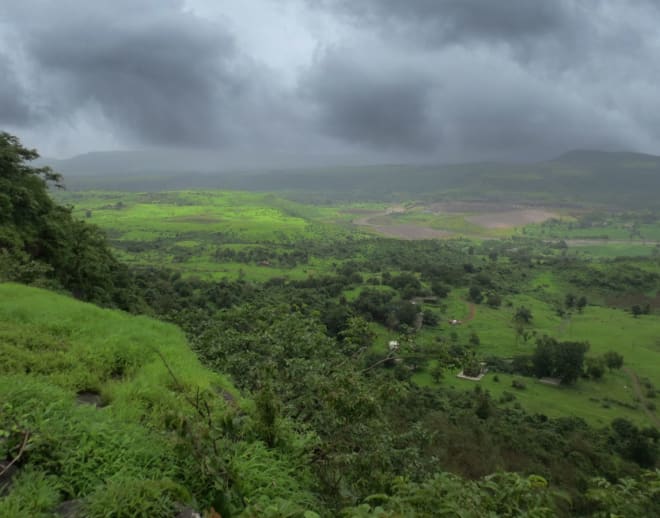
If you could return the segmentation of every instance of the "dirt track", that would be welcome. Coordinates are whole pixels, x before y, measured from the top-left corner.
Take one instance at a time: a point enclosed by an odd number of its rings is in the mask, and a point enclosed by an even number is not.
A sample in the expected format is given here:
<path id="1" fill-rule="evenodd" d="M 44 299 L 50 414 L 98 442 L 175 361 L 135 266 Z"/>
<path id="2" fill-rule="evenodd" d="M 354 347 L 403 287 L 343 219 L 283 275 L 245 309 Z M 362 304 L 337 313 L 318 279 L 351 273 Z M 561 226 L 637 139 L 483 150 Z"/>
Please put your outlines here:
<path id="1" fill-rule="evenodd" d="M 463 321 L 463 322 L 467 322 L 472 320 L 475 318 L 476 314 L 476 306 L 474 303 L 470 302 L 469 304 L 468 302 L 469 311 L 468 315 Z"/>
<path id="2" fill-rule="evenodd" d="M 654 424 L 656 428 L 660 428 L 660 419 L 652 412 L 647 408 L 645 404 L 646 400 L 643 393 L 640 382 L 638 377 L 634 371 L 628 367 L 623 367 L 623 371 L 627 373 L 630 377 L 632 381 L 633 387 L 635 394 L 639 399 L 643 409 L 652 423 Z"/>

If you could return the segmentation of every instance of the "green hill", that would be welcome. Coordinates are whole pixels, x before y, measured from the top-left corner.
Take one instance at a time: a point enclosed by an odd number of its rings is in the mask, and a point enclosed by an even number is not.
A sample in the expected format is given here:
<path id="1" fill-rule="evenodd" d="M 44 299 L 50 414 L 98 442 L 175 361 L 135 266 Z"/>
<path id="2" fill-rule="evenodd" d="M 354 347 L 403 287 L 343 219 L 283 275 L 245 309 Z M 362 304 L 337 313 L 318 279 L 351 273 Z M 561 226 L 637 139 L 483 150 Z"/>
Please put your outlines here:
<path id="1" fill-rule="evenodd" d="M 197 466 L 181 441 L 181 425 L 194 417 L 196 410 L 188 401 L 191 395 L 215 395 L 212 404 L 215 412 L 227 413 L 235 391 L 224 378 L 203 368 L 187 345 L 182 332 L 174 326 L 143 317 L 135 317 L 116 311 L 106 310 L 43 290 L 14 284 L 0 284 L 0 460 L 19 457 L 12 470 L 0 482 L 0 497 L 6 482 L 10 484 L 8 496 L 0 498 L 0 517 L 49 515 L 64 501 L 75 507 L 84 507 L 86 516 L 166 515 L 176 503 L 194 503 L 206 491 L 195 481 L 202 479 Z"/>

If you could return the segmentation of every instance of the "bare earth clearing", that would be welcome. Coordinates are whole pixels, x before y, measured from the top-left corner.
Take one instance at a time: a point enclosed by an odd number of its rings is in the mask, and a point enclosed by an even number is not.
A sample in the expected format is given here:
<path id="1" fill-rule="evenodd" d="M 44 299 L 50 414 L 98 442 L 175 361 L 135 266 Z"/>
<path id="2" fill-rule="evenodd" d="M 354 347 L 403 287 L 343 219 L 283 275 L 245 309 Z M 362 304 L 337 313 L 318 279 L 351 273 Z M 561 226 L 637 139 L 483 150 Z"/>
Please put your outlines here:
<path id="1" fill-rule="evenodd" d="M 355 219 L 352 223 L 359 226 L 367 227 L 384 236 L 407 240 L 430 239 L 439 239 L 451 237 L 454 233 L 410 224 L 395 224 L 385 225 L 371 222 L 372 220 L 391 213 L 392 212 L 375 212 L 371 215 Z"/>
<path id="2" fill-rule="evenodd" d="M 539 223 L 558 216 L 557 214 L 543 209 L 522 208 L 515 205 L 478 202 L 442 202 L 424 206 L 416 206 L 415 209 L 436 214 L 472 214 L 464 219 L 468 222 L 486 229 L 499 229 L 512 228 L 533 223 Z M 354 225 L 366 227 L 384 236 L 410 240 L 419 239 L 440 239 L 457 235 L 454 232 L 427 227 L 421 225 L 389 223 L 383 217 L 407 212 L 403 206 L 399 205 L 390 207 L 384 211 L 353 209 L 344 212 L 362 216 L 352 221 Z"/>
<path id="3" fill-rule="evenodd" d="M 501 228 L 509 228 L 544 222 L 550 219 L 558 217 L 557 214 L 545 210 L 533 209 L 520 209 L 516 210 L 489 212 L 465 218 L 471 223 L 490 229 Z"/>

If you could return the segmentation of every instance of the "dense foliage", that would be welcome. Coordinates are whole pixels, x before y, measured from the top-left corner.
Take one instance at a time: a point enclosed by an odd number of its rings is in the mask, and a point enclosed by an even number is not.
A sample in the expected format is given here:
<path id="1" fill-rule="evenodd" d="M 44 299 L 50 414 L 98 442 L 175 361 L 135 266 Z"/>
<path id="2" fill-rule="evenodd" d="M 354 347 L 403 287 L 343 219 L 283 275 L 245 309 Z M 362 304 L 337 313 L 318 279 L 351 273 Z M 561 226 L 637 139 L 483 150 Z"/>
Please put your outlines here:
<path id="1" fill-rule="evenodd" d="M 55 203 L 48 192 L 49 183 L 61 188 L 61 177 L 47 167 L 32 167 L 29 163 L 39 157 L 36 151 L 23 147 L 16 137 L 4 132 L 0 134 L 0 279 L 31 282 L 44 277 L 52 287 L 61 286 L 79 298 L 126 309 L 136 305 L 129 292 L 130 278 L 127 269 L 114 258 L 107 245 L 105 236 L 98 228 L 74 219 L 70 210 Z"/>

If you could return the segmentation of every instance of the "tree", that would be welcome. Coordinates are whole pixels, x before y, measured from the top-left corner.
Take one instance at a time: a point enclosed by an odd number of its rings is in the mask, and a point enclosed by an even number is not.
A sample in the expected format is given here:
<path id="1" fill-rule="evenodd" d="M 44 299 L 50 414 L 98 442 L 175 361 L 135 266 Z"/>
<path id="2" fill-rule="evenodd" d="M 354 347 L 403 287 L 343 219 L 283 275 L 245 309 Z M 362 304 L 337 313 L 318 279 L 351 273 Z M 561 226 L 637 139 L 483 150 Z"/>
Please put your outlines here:
<path id="1" fill-rule="evenodd" d="M 349 318 L 345 329 L 340 332 L 344 352 L 352 354 L 361 350 L 365 350 L 371 346 L 376 335 L 367 321 L 362 317 L 358 316 L 354 316 Z"/>
<path id="2" fill-rule="evenodd" d="M 532 357 L 532 361 L 535 373 L 537 377 L 552 377 L 559 378 L 563 384 L 568 384 L 575 382 L 582 373 L 584 369 L 584 356 L 590 345 L 586 342 L 560 342 L 553 338 L 544 336 L 537 340 L 537 347 Z"/>
<path id="3" fill-rule="evenodd" d="M 524 306 L 520 306 L 516 311 L 514 317 L 514 321 L 521 324 L 525 325 L 529 325 L 533 319 L 533 316 L 531 310 Z"/>
<path id="4" fill-rule="evenodd" d="M 27 266 L 33 271 L 40 270 L 40 275 L 72 292 L 77 298 L 130 310 L 137 304 L 131 290 L 131 281 L 127 268 L 119 263 L 111 253 L 104 234 L 96 227 L 73 218 L 70 209 L 54 203 L 48 191 L 49 184 L 61 187 L 61 177 L 47 167 L 33 167 L 28 163 L 39 157 L 36 151 L 23 147 L 17 137 L 1 132 L 0 137 L 0 249 L 2 256 L 0 277 L 23 282 L 28 277 L 24 273 Z M 39 268 L 30 268 L 31 263 Z"/>
<path id="5" fill-rule="evenodd" d="M 483 295 L 480 288 L 476 286 L 472 286 L 469 290 L 468 299 L 477 304 L 481 303 L 483 300 Z"/>
<path id="6" fill-rule="evenodd" d="M 476 377 L 480 375 L 482 370 L 482 367 L 479 361 L 475 357 L 471 355 L 466 358 L 463 364 L 463 375 L 471 377 Z"/>
<path id="7" fill-rule="evenodd" d="M 438 317 L 437 316 L 433 311 L 429 309 L 425 309 L 423 312 L 423 324 L 426 326 L 430 327 L 434 327 L 438 325 L 439 321 Z"/>
<path id="8" fill-rule="evenodd" d="M 606 366 L 604 358 L 588 358 L 586 361 L 586 374 L 590 377 L 594 379 L 601 379 L 605 372 L 605 368 Z"/>
<path id="9" fill-rule="evenodd" d="M 608 351 L 602 356 L 608 369 L 612 370 L 616 369 L 620 369 L 623 365 L 624 359 L 622 355 L 614 351 Z"/>
<path id="10" fill-rule="evenodd" d="M 657 439 L 653 433 L 648 433 L 644 430 L 641 430 L 631 422 L 623 418 L 617 418 L 612 421 L 611 427 L 614 433 L 612 435 L 612 442 L 615 448 L 623 457 L 633 461 L 645 468 L 651 468 L 655 466 L 659 453 L 659 447 Z"/>
<path id="11" fill-rule="evenodd" d="M 498 294 L 494 293 L 492 293 L 488 295 L 487 300 L 487 305 L 492 308 L 498 308 L 501 306 L 502 302 L 501 298 Z"/>
<path id="12" fill-rule="evenodd" d="M 567 309 L 571 309 L 575 307 L 576 301 L 576 296 L 572 293 L 568 293 L 565 297 L 565 305 Z"/>
<path id="13" fill-rule="evenodd" d="M 442 281 L 438 280 L 433 280 L 431 286 L 431 290 L 434 295 L 440 298 L 446 298 L 450 291 L 450 287 Z"/>
<path id="14" fill-rule="evenodd" d="M 433 380 L 436 384 L 438 384 L 444 376 L 442 364 L 438 361 L 431 370 L 430 374 Z"/>
<path id="15" fill-rule="evenodd" d="M 576 306 L 579 312 L 581 313 L 585 307 L 586 307 L 588 302 L 585 296 L 580 296 L 576 303 Z"/>

